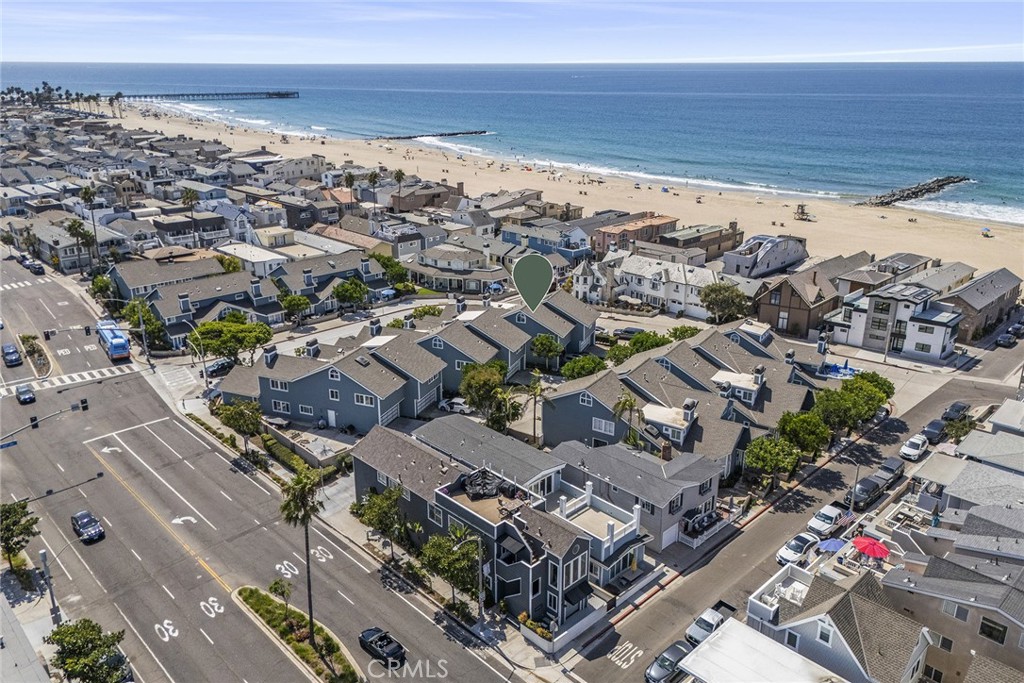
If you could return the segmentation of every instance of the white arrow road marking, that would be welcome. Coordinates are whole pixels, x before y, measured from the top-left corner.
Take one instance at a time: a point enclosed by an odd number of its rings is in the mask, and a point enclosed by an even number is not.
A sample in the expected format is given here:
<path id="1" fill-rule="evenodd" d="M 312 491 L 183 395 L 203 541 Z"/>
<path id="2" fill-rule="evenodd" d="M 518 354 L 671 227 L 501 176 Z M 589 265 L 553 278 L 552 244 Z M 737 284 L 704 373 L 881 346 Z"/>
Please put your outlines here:
<path id="1" fill-rule="evenodd" d="M 198 522 L 194 517 L 190 516 L 183 516 L 181 517 L 175 517 L 172 521 L 173 524 L 177 524 L 181 525 L 188 521 L 194 524 Z"/>
<path id="2" fill-rule="evenodd" d="M 122 449 L 117 447 L 109 447 L 109 446 L 102 449 L 101 448 L 101 452 L 105 454 L 108 454 L 112 452 L 121 452 Z"/>

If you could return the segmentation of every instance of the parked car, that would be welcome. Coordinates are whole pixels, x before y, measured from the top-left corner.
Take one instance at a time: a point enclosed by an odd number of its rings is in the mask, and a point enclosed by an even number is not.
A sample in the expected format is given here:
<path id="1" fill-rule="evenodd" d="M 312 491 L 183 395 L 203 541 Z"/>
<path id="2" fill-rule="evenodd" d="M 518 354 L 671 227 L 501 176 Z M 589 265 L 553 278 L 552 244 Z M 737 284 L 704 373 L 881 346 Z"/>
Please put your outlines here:
<path id="1" fill-rule="evenodd" d="M 44 275 L 45 271 L 42 264 L 36 261 L 31 261 L 27 266 L 30 272 L 35 275 Z"/>
<path id="2" fill-rule="evenodd" d="M 115 679 L 117 683 L 135 683 L 134 673 L 126 656 L 122 652 L 118 651 L 101 660 L 102 664 L 118 672 Z"/>
<path id="3" fill-rule="evenodd" d="M 1024 337 L 1024 324 L 1017 323 L 1012 325 L 1007 329 L 1007 333 L 1012 335 L 1017 338 Z"/>
<path id="4" fill-rule="evenodd" d="M 906 441 L 900 450 L 900 456 L 912 461 L 917 461 L 926 453 L 929 443 L 928 438 L 923 434 L 917 434 Z"/>
<path id="5" fill-rule="evenodd" d="M 904 463 L 900 458 L 894 457 L 890 457 L 883 462 L 873 476 L 877 479 L 882 482 L 885 489 L 889 489 L 903 476 L 904 470 Z"/>
<path id="6" fill-rule="evenodd" d="M 376 659 L 383 661 L 390 667 L 400 666 L 405 663 L 406 652 L 404 647 L 386 631 L 378 627 L 373 627 L 362 632 L 359 637 L 360 646 Z"/>
<path id="7" fill-rule="evenodd" d="M 807 524 L 807 529 L 820 539 L 828 538 L 855 519 L 854 515 L 849 513 L 848 506 L 844 507 L 840 502 L 836 501 L 821 508 Z"/>
<path id="8" fill-rule="evenodd" d="M 672 644 L 651 663 L 645 672 L 645 683 L 671 683 L 680 678 L 684 673 L 679 664 L 694 648 L 683 639 Z"/>
<path id="9" fill-rule="evenodd" d="M 613 330 L 613 336 L 622 340 L 627 341 L 631 339 L 636 335 L 644 331 L 642 328 L 634 327 L 627 327 Z"/>
<path id="10" fill-rule="evenodd" d="M 33 260 L 28 253 L 23 253 L 19 256 L 18 261 L 23 267 L 27 268 L 28 266 Z"/>
<path id="11" fill-rule="evenodd" d="M 73 530 L 78 538 L 85 542 L 101 540 L 105 537 L 105 531 L 99 520 L 94 517 L 87 509 L 74 514 L 71 518 L 71 522 Z"/>
<path id="12" fill-rule="evenodd" d="M 849 507 L 852 497 L 853 509 L 857 511 L 861 511 L 867 508 L 880 498 L 883 494 L 885 490 L 884 483 L 873 476 L 863 478 L 857 482 L 851 491 L 848 491 L 844 499 L 844 504 Z"/>
<path id="13" fill-rule="evenodd" d="M 222 358 L 207 364 L 205 372 L 207 377 L 214 378 L 224 376 L 228 374 L 234 366 L 236 364 L 230 359 Z M 204 377 L 204 371 L 200 369 L 199 376 Z"/>
<path id="14" fill-rule="evenodd" d="M 781 565 L 792 564 L 799 566 L 805 563 L 809 558 L 811 553 L 817 546 L 821 539 L 816 535 L 808 532 L 802 532 L 791 539 L 777 552 L 776 557 L 777 562 Z"/>
<path id="15" fill-rule="evenodd" d="M 889 417 L 891 412 L 889 406 L 880 406 L 877 410 L 874 416 L 873 421 L 876 423 L 880 423 L 885 421 Z"/>
<path id="16" fill-rule="evenodd" d="M 964 402 L 958 401 L 951 404 L 944 412 L 940 418 L 944 421 L 954 421 L 963 417 L 967 414 L 971 407 L 970 405 Z"/>
<path id="17" fill-rule="evenodd" d="M 1008 348 L 1013 347 L 1016 343 L 1016 337 L 1011 334 L 1002 334 L 997 337 L 995 344 L 998 346 Z"/>
<path id="18" fill-rule="evenodd" d="M 945 438 L 946 430 L 946 423 L 940 419 L 930 421 L 922 430 L 921 434 L 925 436 L 929 444 L 934 445 L 939 443 Z"/>
<path id="19" fill-rule="evenodd" d="M 0 318 L 0 330 L 4 329 L 4 324 L 2 318 Z"/>
<path id="20" fill-rule="evenodd" d="M 464 414 L 469 414 L 473 412 L 473 410 L 468 404 L 464 398 L 458 398 L 444 399 L 438 403 L 438 408 L 443 411 Z"/>
<path id="21" fill-rule="evenodd" d="M 720 600 L 711 608 L 704 610 L 687 629 L 684 635 L 687 642 L 694 646 L 698 645 L 722 625 L 725 621 L 735 613 L 735 608 Z"/>
<path id="22" fill-rule="evenodd" d="M 22 357 L 14 343 L 4 343 L 0 348 L 2 351 L 4 366 L 11 367 L 21 365 L 23 361 Z"/>
<path id="23" fill-rule="evenodd" d="M 29 385 L 24 384 L 22 385 L 18 385 L 15 390 L 19 404 L 25 404 L 34 403 L 36 399 L 34 392 Z"/>

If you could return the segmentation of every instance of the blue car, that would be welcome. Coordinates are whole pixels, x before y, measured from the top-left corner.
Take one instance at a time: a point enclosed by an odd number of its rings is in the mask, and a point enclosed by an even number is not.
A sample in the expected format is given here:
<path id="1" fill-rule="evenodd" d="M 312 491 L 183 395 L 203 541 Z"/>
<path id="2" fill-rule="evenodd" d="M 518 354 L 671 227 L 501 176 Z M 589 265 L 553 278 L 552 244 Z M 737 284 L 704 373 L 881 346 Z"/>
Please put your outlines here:
<path id="1" fill-rule="evenodd" d="M 16 346 L 12 343 L 7 343 L 2 345 L 2 353 L 5 366 L 10 367 L 21 365 L 23 361 L 21 355 Z"/>

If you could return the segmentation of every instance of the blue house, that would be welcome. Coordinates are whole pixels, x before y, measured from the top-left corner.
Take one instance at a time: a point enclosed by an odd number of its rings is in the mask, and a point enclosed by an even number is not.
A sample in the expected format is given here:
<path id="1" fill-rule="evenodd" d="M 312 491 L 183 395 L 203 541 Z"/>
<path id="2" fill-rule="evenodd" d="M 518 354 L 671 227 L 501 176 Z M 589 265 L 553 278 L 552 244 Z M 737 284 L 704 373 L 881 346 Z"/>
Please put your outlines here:
<path id="1" fill-rule="evenodd" d="M 377 261 L 364 256 L 361 251 L 352 251 L 339 254 L 330 254 L 319 257 L 284 263 L 269 274 L 283 289 L 281 294 L 300 294 L 310 299 L 310 306 L 305 315 L 320 316 L 337 310 L 339 305 L 332 293 L 335 287 L 352 278 L 357 278 L 370 288 L 370 299 L 374 300 L 380 298 L 380 292 L 388 288 L 383 269 Z"/>
<path id="2" fill-rule="evenodd" d="M 541 254 L 557 253 L 564 257 L 573 268 L 592 254 L 587 234 L 581 229 L 553 219 L 541 219 L 521 225 L 503 225 L 501 229 L 501 241 L 530 248 Z"/>

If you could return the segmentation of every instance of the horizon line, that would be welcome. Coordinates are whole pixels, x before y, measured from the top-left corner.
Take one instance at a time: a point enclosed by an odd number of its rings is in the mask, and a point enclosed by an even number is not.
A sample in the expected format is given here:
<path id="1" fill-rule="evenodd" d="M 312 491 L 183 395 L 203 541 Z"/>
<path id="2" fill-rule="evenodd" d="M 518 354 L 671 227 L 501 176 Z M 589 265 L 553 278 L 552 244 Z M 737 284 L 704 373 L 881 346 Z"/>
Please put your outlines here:
<path id="1" fill-rule="evenodd" d="M 515 62 L 302 62 L 226 62 L 158 61 L 150 62 L 126 61 L 1 60 L 0 66 L 15 64 L 83 64 L 161 66 L 184 65 L 207 66 L 398 66 L 414 67 L 435 66 L 572 66 L 629 65 L 803 65 L 878 64 L 1024 64 L 1024 56 L 1019 60 L 986 60 L 982 59 L 964 60 L 815 60 L 786 61 L 764 60 L 751 61 L 733 60 L 716 61 L 701 59 L 691 61 L 681 60 L 662 61 L 658 60 L 599 61 L 592 60 L 576 61 Z"/>

